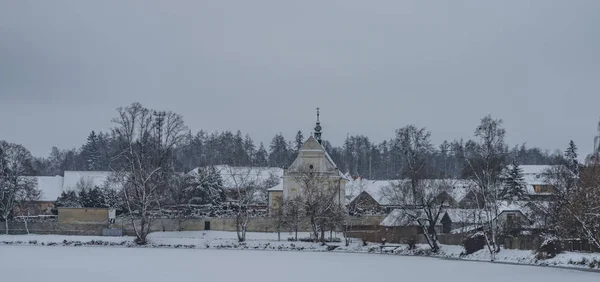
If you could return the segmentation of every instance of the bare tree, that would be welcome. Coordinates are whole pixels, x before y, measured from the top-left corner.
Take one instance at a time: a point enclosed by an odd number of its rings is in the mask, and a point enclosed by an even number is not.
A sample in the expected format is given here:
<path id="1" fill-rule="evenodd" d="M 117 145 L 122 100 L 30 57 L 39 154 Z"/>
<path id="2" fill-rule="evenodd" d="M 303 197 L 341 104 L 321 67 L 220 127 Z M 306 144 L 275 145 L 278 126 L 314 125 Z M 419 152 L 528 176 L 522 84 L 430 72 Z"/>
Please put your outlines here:
<path id="1" fill-rule="evenodd" d="M 428 244 L 433 252 L 438 252 L 440 249 L 437 233 L 435 226 L 439 222 L 450 202 L 450 193 L 454 184 L 455 180 L 448 180 L 422 179 L 417 182 L 407 180 L 403 181 L 394 182 L 389 186 L 385 187 L 382 191 L 384 197 L 394 204 L 400 206 L 406 216 L 412 221 L 417 223 L 421 229 Z"/>
<path id="2" fill-rule="evenodd" d="M 406 179 L 392 184 L 383 192 L 385 196 L 403 209 L 406 216 L 419 225 L 422 230 L 426 240 L 433 252 L 438 252 L 440 248 L 435 227 L 443 212 L 444 207 L 448 204 L 450 184 L 443 181 L 435 181 L 430 179 L 434 174 L 432 168 L 432 157 L 434 150 L 430 140 L 431 134 L 424 128 L 418 128 L 414 125 L 410 125 L 400 129 L 396 133 L 396 145 L 401 153 L 402 167 L 401 175 Z"/>
<path id="3" fill-rule="evenodd" d="M 255 202 L 257 193 L 260 189 L 259 185 L 260 181 L 261 169 L 250 167 L 238 168 L 229 166 L 225 166 L 225 170 L 229 175 L 230 179 L 229 183 L 234 186 L 228 188 L 233 189 L 236 198 L 235 200 L 237 204 L 237 210 L 235 215 L 236 225 L 236 231 L 239 242 L 244 242 L 246 239 L 246 234 L 251 215 L 251 205 Z"/>
<path id="4" fill-rule="evenodd" d="M 551 229 L 548 231 L 553 231 L 564 238 L 569 238 L 578 237 L 586 240 L 596 247 L 600 249 L 600 193 L 598 192 L 600 188 L 600 162 L 595 160 L 589 162 L 585 166 L 577 164 L 577 160 L 576 149 L 567 150 L 565 155 L 566 159 L 565 165 L 555 166 L 546 172 L 546 179 L 553 189 L 554 202 L 549 206 L 550 224 Z"/>
<path id="5" fill-rule="evenodd" d="M 478 208 L 482 213 L 487 232 L 484 232 L 487 246 L 491 257 L 491 261 L 495 260 L 496 253 L 500 250 L 497 241 L 497 234 L 498 228 L 496 219 L 499 214 L 499 206 L 501 198 L 502 180 L 502 174 L 506 167 L 506 160 L 508 152 L 508 147 L 505 142 L 505 136 L 506 132 L 502 125 L 502 120 L 497 120 L 488 115 L 481 120 L 481 124 L 475 129 L 475 136 L 479 138 L 478 142 L 468 141 L 464 153 L 464 158 L 467 165 L 465 171 L 465 176 L 474 181 L 473 194 L 484 199 L 476 199 Z M 479 203 L 483 202 L 483 206 Z"/>
<path id="6" fill-rule="evenodd" d="M 294 232 L 294 240 L 297 241 L 298 239 L 298 232 L 303 220 L 302 214 L 303 214 L 302 207 L 303 209 L 303 204 L 298 197 L 290 199 L 282 199 L 282 222 L 284 227 L 289 228 L 290 231 Z"/>
<path id="7" fill-rule="evenodd" d="M 295 182 L 299 187 L 298 197 L 297 201 L 303 202 L 303 210 L 304 214 L 309 220 L 315 240 L 320 237 L 323 244 L 325 241 L 324 235 L 326 228 L 332 228 L 337 225 L 338 226 L 343 222 L 343 218 L 340 214 L 344 203 L 339 201 L 340 195 L 340 181 L 336 181 L 330 177 L 331 175 L 325 172 L 318 171 L 311 165 L 304 165 L 294 169 L 291 175 Z M 319 230 L 321 234 L 319 237 Z"/>
<path id="8" fill-rule="evenodd" d="M 162 194 L 170 176 L 174 173 L 172 165 L 172 155 L 175 148 L 181 141 L 186 128 L 181 116 L 172 112 L 161 112 L 153 111 L 143 107 L 137 102 L 128 107 L 117 109 L 119 115 L 112 121 L 116 124 L 112 134 L 125 145 L 123 149 L 116 157 L 123 165 L 119 167 L 111 167 L 116 174 L 115 179 L 121 184 L 125 206 L 131 218 L 132 225 L 136 235 L 138 244 L 145 244 L 150 227 L 152 210 L 159 208 L 163 199 Z M 139 225 L 136 220 L 140 221 Z"/>
<path id="9" fill-rule="evenodd" d="M 19 213 L 23 219 L 25 227 L 27 234 L 29 234 L 28 224 L 28 220 L 32 213 L 39 213 L 38 207 L 35 202 L 41 200 L 41 191 L 37 187 L 37 180 L 34 178 L 23 178 L 22 188 L 17 193 L 17 209 Z"/>
<path id="10" fill-rule="evenodd" d="M 9 234 L 8 222 L 9 218 L 17 204 L 20 196 L 24 190 L 35 190 L 37 183 L 23 176 L 32 174 L 32 158 L 31 154 L 26 148 L 21 145 L 0 141 L 0 215 L 5 222 L 5 233 Z"/>

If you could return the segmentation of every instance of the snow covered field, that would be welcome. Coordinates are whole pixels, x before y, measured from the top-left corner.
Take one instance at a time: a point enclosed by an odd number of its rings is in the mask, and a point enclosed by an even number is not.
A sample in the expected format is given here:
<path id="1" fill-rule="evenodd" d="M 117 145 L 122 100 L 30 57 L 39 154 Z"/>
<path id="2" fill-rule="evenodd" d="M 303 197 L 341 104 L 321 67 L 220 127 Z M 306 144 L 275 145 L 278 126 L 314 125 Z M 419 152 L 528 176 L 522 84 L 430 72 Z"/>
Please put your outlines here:
<path id="1" fill-rule="evenodd" d="M 156 232 L 149 235 L 149 244 L 140 248 L 147 249 L 211 249 L 285 251 L 290 251 L 340 253 L 381 253 L 380 244 L 370 243 L 364 247 L 359 239 L 352 239 L 351 245 L 346 247 L 343 243 L 330 243 L 336 249 L 330 249 L 317 243 L 303 242 L 290 242 L 286 239 L 293 236 L 288 233 L 281 233 L 281 241 L 277 241 L 277 233 L 247 233 L 247 241 L 239 244 L 235 232 L 213 231 L 195 231 L 191 232 Z M 134 242 L 134 237 L 71 236 L 61 235 L 33 235 L 0 235 L 0 249 L 4 246 L 51 246 L 48 250 L 65 246 L 75 246 L 83 248 L 93 246 L 134 247 L 139 248 Z M 596 269 L 600 268 L 600 253 L 563 253 L 554 258 L 546 260 L 537 260 L 533 251 L 503 249 L 497 256 L 497 262 L 520 264 L 555 266 L 577 268 Z M 467 256 L 460 256 L 463 251 L 462 246 L 443 245 L 439 254 L 432 254 L 428 252 L 428 247 L 424 245 L 418 245 L 416 251 L 409 250 L 407 245 L 393 245 L 383 251 L 389 254 L 420 256 L 428 256 L 475 261 L 489 261 L 489 254 L 485 249 Z M 301 233 L 298 238 L 308 237 L 308 233 Z"/>
<path id="2" fill-rule="evenodd" d="M 477 281 L 496 282 L 517 281 L 540 282 L 558 282 L 571 281 L 584 282 L 599 281 L 600 274 L 562 269 L 441 260 L 428 258 L 397 256 L 384 256 L 342 253 L 278 252 L 168 249 L 83 247 L 64 247 L 52 248 L 37 246 L 0 246 L 0 271 L 3 281 L 58 281 L 63 282 L 78 281 L 95 282 L 118 281 L 259 281 L 263 282 L 272 281 L 390 281 L 394 280 L 411 281 L 455 281 L 466 282 Z"/>

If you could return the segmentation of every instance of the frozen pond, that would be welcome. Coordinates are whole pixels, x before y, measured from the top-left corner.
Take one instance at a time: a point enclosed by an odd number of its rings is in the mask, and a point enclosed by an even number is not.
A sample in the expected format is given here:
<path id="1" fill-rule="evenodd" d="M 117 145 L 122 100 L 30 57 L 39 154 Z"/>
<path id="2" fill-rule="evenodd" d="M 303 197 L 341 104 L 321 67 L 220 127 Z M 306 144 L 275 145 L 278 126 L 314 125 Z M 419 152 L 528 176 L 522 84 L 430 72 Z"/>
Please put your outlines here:
<path id="1" fill-rule="evenodd" d="M 0 246 L 0 281 L 57 281 L 61 282 L 82 281 L 88 282 L 137 281 L 149 282 L 154 281 L 174 282 L 179 281 L 288 281 L 292 282 L 321 281 L 387 281 L 502 282 L 525 281 L 531 282 L 600 281 L 600 274 L 571 270 L 526 266 L 519 266 L 426 258 L 381 255 L 332 253 L 261 251 L 162 249 L 89 247 Z"/>

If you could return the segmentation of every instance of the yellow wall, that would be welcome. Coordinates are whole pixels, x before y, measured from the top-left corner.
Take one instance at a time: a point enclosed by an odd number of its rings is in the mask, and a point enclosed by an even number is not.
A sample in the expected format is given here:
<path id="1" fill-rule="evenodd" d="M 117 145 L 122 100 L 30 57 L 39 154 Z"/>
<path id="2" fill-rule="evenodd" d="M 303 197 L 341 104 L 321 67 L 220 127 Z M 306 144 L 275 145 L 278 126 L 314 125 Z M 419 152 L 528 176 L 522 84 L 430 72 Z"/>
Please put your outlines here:
<path id="1" fill-rule="evenodd" d="M 108 224 L 108 208 L 58 208 L 58 219 L 59 223 L 104 223 Z"/>

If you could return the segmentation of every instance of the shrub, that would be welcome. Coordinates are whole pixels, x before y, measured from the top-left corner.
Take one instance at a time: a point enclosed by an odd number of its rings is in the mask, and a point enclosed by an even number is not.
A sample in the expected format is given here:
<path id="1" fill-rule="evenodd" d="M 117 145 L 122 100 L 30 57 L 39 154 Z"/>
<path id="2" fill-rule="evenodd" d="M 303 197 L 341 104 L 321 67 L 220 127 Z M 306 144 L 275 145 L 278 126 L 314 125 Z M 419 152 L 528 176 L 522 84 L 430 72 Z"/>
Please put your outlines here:
<path id="1" fill-rule="evenodd" d="M 542 236 L 543 241 L 538 250 L 537 255 L 536 253 L 536 258 L 541 260 L 553 258 L 558 254 L 562 252 L 563 252 L 562 242 L 555 236 Z"/>
<path id="2" fill-rule="evenodd" d="M 483 232 L 478 232 L 468 236 L 463 242 L 463 246 L 465 250 L 464 255 L 469 255 L 478 251 L 484 249 L 485 245 L 486 245 L 485 240 L 485 236 Z"/>
<path id="3" fill-rule="evenodd" d="M 416 239 L 413 237 L 410 238 L 405 240 L 405 243 L 408 244 L 408 250 L 415 250 L 416 248 Z"/>

